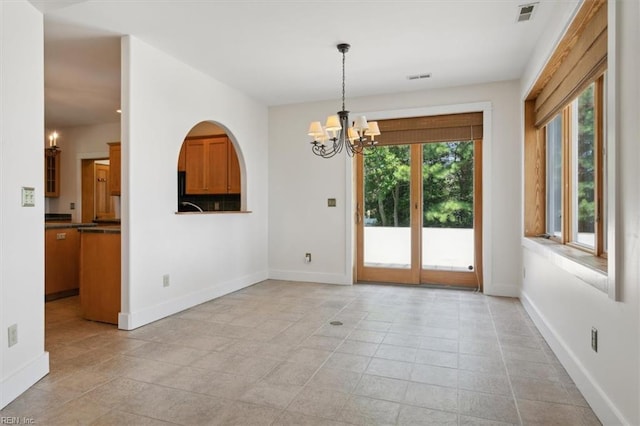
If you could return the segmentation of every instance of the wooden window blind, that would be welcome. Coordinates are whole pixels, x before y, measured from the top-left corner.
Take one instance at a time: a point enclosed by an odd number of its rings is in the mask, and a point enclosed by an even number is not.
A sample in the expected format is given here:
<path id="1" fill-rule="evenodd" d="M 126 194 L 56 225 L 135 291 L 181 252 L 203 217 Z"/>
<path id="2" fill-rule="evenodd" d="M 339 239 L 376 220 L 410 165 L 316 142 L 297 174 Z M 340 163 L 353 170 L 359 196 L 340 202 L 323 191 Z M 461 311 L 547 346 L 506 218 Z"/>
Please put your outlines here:
<path id="1" fill-rule="evenodd" d="M 527 99 L 535 101 L 535 126 L 540 127 L 547 123 L 603 73 L 607 67 L 607 0 L 585 0 L 564 37 L 543 71 Z"/>
<path id="2" fill-rule="evenodd" d="M 469 113 L 453 114 L 433 116 L 379 120 L 378 123 L 381 133 L 376 139 L 379 145 L 394 145 L 454 141 L 465 141 L 482 139 L 483 133 L 483 113 L 479 112 Z"/>

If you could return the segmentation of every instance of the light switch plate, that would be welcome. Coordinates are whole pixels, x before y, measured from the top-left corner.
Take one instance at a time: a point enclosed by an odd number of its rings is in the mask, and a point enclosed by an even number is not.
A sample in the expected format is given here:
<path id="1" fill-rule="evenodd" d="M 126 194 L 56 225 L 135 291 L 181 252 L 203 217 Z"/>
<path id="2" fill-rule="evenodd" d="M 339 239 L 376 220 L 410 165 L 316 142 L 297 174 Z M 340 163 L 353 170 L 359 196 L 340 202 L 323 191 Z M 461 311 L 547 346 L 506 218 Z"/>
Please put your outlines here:
<path id="1" fill-rule="evenodd" d="M 34 207 L 35 205 L 35 188 L 31 187 L 22 187 L 22 207 Z"/>
<path id="2" fill-rule="evenodd" d="M 12 347 L 18 343 L 18 333 L 17 324 L 14 324 L 9 327 L 8 328 L 8 347 Z"/>

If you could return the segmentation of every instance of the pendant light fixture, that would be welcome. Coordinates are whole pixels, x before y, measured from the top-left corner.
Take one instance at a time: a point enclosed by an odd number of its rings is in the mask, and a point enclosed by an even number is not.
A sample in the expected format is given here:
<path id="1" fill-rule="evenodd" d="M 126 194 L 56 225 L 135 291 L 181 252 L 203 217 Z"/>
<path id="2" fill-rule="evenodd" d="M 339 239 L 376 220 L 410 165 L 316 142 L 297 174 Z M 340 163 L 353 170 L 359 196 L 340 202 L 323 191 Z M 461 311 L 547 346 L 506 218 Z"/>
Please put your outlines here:
<path id="1" fill-rule="evenodd" d="M 314 139 L 311 143 L 313 153 L 323 158 L 330 158 L 341 152 L 344 148 L 349 156 L 362 153 L 364 148 L 376 145 L 375 136 L 380 135 L 380 133 L 377 122 L 367 122 L 365 116 L 358 116 L 351 124 L 349 118 L 349 112 L 345 108 L 345 53 L 351 48 L 349 44 L 343 43 L 337 45 L 337 49 L 342 55 L 342 110 L 337 112 L 337 115 L 332 115 L 328 117 L 324 127 L 319 121 L 315 121 L 310 124 L 308 135 Z"/>

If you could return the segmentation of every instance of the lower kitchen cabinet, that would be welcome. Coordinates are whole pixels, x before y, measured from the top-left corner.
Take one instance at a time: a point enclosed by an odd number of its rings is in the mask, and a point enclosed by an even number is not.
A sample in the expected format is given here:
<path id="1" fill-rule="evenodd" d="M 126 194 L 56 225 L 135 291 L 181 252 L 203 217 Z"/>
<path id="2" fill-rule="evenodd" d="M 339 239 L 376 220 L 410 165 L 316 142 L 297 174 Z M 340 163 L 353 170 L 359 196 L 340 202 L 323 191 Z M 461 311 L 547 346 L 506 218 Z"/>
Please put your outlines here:
<path id="1" fill-rule="evenodd" d="M 69 227 L 60 229 L 49 229 L 45 230 L 45 300 L 53 300 L 58 298 L 77 294 L 79 286 L 79 259 L 80 239 L 79 234 L 77 229 Z"/>
<path id="2" fill-rule="evenodd" d="M 109 227 L 80 229 L 80 294 L 81 314 L 84 319 L 114 324 L 118 324 L 118 317 L 121 307 L 121 237 L 119 228 Z"/>

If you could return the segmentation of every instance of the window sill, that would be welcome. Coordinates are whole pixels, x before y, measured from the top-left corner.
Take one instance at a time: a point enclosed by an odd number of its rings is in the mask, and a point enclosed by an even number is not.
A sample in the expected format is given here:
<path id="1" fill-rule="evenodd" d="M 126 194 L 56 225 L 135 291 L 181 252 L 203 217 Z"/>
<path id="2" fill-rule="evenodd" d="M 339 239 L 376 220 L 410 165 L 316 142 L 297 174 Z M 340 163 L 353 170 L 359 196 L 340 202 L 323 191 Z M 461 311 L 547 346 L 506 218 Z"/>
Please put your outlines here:
<path id="1" fill-rule="evenodd" d="M 175 212 L 176 215 L 209 215 L 230 214 L 245 214 L 252 213 L 252 211 L 244 211 L 246 210 L 237 211 L 233 210 L 233 211 L 228 210 L 224 211 L 220 210 L 218 211 L 207 211 L 201 212 L 197 211 L 185 212 Z"/>
<path id="2" fill-rule="evenodd" d="M 608 272 L 607 259 L 597 257 L 578 249 L 543 238 L 525 237 L 522 241 L 522 246 L 546 258 L 557 266 L 592 286 L 608 294 Z"/>

